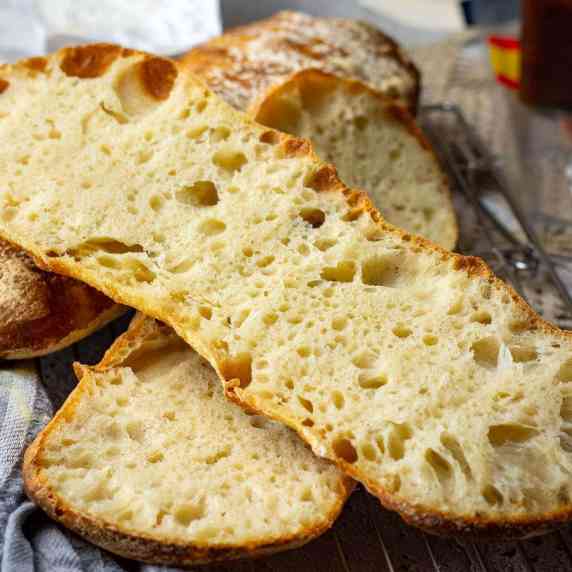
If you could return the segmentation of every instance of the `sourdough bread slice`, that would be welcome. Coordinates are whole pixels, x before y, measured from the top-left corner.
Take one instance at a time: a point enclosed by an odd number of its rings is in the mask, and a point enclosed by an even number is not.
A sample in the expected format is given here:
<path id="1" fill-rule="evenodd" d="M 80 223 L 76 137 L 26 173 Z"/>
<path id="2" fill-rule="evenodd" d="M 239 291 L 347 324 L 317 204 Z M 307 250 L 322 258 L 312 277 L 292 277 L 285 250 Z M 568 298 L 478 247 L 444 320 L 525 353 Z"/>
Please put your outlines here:
<path id="1" fill-rule="evenodd" d="M 379 93 L 374 91 L 361 82 L 346 79 L 315 70 L 303 70 L 270 91 L 251 112 L 256 121 L 297 136 L 310 139 L 316 152 L 322 159 L 335 165 L 340 177 L 345 184 L 366 190 L 384 218 L 396 226 L 429 239 L 448 249 L 454 249 L 458 235 L 458 229 L 446 177 L 429 144 L 407 111 Z"/>
<path id="2" fill-rule="evenodd" d="M 215 367 L 230 398 L 294 428 L 318 455 L 333 460 L 408 521 L 434 531 L 499 538 L 537 533 L 570 519 L 572 512 L 572 338 L 539 318 L 512 289 L 494 277 L 481 260 L 456 255 L 384 223 L 364 192 L 349 190 L 337 179 L 334 168 L 319 161 L 306 141 L 265 128 L 225 104 L 172 62 L 110 46 L 99 45 L 64 50 L 46 60 L 43 72 L 32 76 L 25 64 L 0 68 L 4 89 L 0 97 L 0 233 L 32 253 L 45 268 L 84 280 L 111 297 L 167 322 Z M 54 128 L 59 135 L 48 143 L 39 136 Z M 17 157 L 26 150 L 29 164 L 16 168 Z"/>
<path id="3" fill-rule="evenodd" d="M 9 359 L 21 359 L 41 356 L 61 349 L 87 336 L 121 314 L 125 310 L 99 292 L 81 282 L 62 276 L 40 270 L 33 262 L 29 255 L 18 248 L 0 239 L 0 358 Z"/>
<path id="4" fill-rule="evenodd" d="M 121 556 L 154 563 L 185 565 L 266 553 L 302 545 L 330 527 L 352 489 L 351 481 L 332 464 L 316 458 L 294 432 L 265 418 L 248 414 L 225 399 L 215 372 L 168 327 L 138 315 L 127 332 L 112 345 L 99 365 L 92 367 L 74 365 L 80 383 L 53 420 L 25 453 L 24 478 L 28 495 L 57 520 L 94 543 Z"/>
<path id="5" fill-rule="evenodd" d="M 420 89 L 420 74 L 411 59 L 392 38 L 367 23 L 350 19 L 320 18 L 293 11 L 284 11 L 264 20 L 233 29 L 194 48 L 181 59 L 192 71 L 205 79 L 210 88 L 236 108 L 246 110 L 264 96 L 269 89 L 283 82 L 293 73 L 304 69 L 313 68 L 354 80 L 360 80 L 415 113 Z"/>

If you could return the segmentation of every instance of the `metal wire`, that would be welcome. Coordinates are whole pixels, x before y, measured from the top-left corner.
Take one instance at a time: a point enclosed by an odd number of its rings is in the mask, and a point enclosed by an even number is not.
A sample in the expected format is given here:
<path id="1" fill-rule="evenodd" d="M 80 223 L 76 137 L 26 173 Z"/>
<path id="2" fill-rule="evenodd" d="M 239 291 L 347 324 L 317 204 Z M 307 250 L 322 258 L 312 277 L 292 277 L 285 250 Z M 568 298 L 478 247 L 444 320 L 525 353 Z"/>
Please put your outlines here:
<path id="1" fill-rule="evenodd" d="M 555 266 L 569 261 L 567 256 L 549 254 L 544 247 L 534 227 L 519 204 L 515 201 L 503 176 L 496 166 L 496 162 L 466 119 L 460 108 L 453 104 L 436 104 L 421 107 L 420 117 L 426 132 L 442 158 L 457 187 L 474 209 L 489 256 L 493 256 L 492 265 L 497 272 L 506 274 L 516 288 L 525 298 L 524 285 L 528 275 L 534 275 L 541 265 L 545 268 L 565 309 L 572 315 L 572 295 L 562 280 Z M 500 197 L 506 209 L 519 228 L 517 233 L 504 222 L 485 200 L 485 193 L 479 181 L 482 175 L 487 176 L 486 194 Z M 443 137 L 435 120 L 436 116 L 444 117 L 453 124 L 455 132 L 460 133 L 461 137 Z M 500 245 L 492 232 L 487 232 L 487 228 L 494 228 L 507 244 Z"/>

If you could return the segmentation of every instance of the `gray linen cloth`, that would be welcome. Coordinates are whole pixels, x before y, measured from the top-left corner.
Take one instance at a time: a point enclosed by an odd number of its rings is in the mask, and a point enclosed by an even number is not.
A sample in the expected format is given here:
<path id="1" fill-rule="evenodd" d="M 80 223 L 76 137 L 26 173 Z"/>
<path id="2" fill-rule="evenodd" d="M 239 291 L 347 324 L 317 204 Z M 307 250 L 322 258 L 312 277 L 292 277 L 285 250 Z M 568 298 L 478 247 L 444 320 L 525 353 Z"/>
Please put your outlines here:
<path id="1" fill-rule="evenodd" d="M 25 448 L 46 424 L 75 385 L 76 381 L 71 370 L 71 362 L 75 360 L 95 362 L 110 343 L 113 337 L 129 323 L 127 318 L 95 334 L 76 346 L 38 360 L 2 363 L 0 369 L 0 566 L 1 572 L 121 572 L 125 571 L 154 572 L 168 568 L 140 564 L 115 557 L 85 541 L 49 519 L 43 512 L 29 501 L 24 492 L 21 471 L 22 456 Z"/>

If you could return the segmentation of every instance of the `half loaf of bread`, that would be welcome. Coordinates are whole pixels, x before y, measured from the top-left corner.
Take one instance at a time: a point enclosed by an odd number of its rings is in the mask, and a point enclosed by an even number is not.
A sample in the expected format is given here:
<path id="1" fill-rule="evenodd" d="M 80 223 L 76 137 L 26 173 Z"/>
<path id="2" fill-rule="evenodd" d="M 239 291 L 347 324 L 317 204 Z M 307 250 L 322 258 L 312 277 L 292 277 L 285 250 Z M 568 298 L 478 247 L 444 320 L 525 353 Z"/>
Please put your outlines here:
<path id="1" fill-rule="evenodd" d="M 294 432 L 265 418 L 247 414 L 225 398 L 214 370 L 167 327 L 140 315 L 108 351 L 101 363 L 91 368 L 74 364 L 80 383 L 53 420 L 27 450 L 23 471 L 28 495 L 57 520 L 94 543 L 121 556 L 154 563 L 184 565 L 262 554 L 302 545 L 326 530 L 335 520 L 352 488 L 351 481 L 332 464 L 316 458 Z"/>
<path id="2" fill-rule="evenodd" d="M 245 110 L 264 96 L 268 89 L 281 83 L 296 71 L 312 68 L 350 79 L 360 80 L 415 113 L 420 89 L 420 74 L 412 61 L 394 40 L 368 23 L 355 20 L 314 17 L 300 12 L 282 11 L 267 19 L 233 29 L 194 48 L 183 57 L 183 62 L 206 81 L 213 91 L 224 98 L 236 108 Z"/>
<path id="3" fill-rule="evenodd" d="M 44 267 L 86 281 L 114 299 L 167 322 L 217 370 L 230 399 L 293 427 L 318 455 L 333 460 L 408 521 L 433 531 L 500 538 L 537 533 L 568 520 L 572 513 L 572 343 L 571 335 L 545 322 L 478 259 L 456 255 L 386 224 L 363 192 L 348 189 L 338 180 L 334 168 L 317 160 L 308 142 L 265 128 L 228 106 L 174 62 L 106 45 L 62 50 L 46 60 L 43 72 L 31 74 L 25 63 L 0 69 L 3 92 L 0 97 L 0 234 L 31 252 Z M 53 128 L 60 134 L 48 143 L 39 136 Z M 28 153 L 28 164 L 16 167 L 18 155 Z"/>
<path id="4" fill-rule="evenodd" d="M 121 314 L 124 309 L 99 292 L 81 282 L 62 276 L 40 270 L 33 262 L 30 256 L 17 247 L 0 239 L 0 358 L 9 359 L 21 359 L 41 356 L 63 348 L 87 336 Z"/>

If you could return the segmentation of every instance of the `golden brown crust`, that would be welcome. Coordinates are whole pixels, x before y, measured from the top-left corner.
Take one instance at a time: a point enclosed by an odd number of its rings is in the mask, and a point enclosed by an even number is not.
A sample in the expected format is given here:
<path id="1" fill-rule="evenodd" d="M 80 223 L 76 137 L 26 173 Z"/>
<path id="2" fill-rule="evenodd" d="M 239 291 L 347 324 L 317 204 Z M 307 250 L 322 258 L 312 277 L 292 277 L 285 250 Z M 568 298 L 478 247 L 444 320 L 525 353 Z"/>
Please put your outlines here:
<path id="1" fill-rule="evenodd" d="M 125 312 L 125 308 L 121 307 L 99 292 L 82 283 L 66 277 L 46 272 L 37 268 L 29 256 L 18 248 L 0 240 L 0 358 L 9 359 L 21 359 L 41 356 L 63 348 L 83 338 Z"/>
<path id="2" fill-rule="evenodd" d="M 123 49 L 118 46 L 110 44 L 96 44 L 90 45 L 67 48 L 63 50 L 63 57 L 60 66 L 63 72 L 67 75 L 84 79 L 100 77 L 109 67 L 122 53 Z"/>
<path id="3" fill-rule="evenodd" d="M 178 72 L 177 68 L 171 60 L 156 57 L 144 60 L 141 65 L 141 77 L 143 85 L 148 93 L 156 99 L 161 100 L 167 99 L 171 91 L 177 76 Z"/>
<path id="4" fill-rule="evenodd" d="M 399 512 L 404 519 L 431 532 L 471 537 L 496 539 L 524 537 L 545 532 L 572 518 L 572 507 L 530 518 L 525 516 L 499 519 L 476 517 L 459 518 L 432 508 L 410 504 L 359 474 L 353 466 L 332 455 L 332 460 L 349 475 L 361 481 L 386 506 Z M 365 193 L 347 188 L 335 175 L 335 170 L 332 166 L 322 191 L 340 191 L 348 202 L 348 206 L 371 218 L 380 234 L 387 233 L 408 242 L 414 250 L 432 252 L 444 261 L 450 261 L 457 272 L 463 272 L 470 277 L 479 277 L 513 301 L 523 314 L 523 318 L 531 327 L 571 342 L 572 332 L 563 331 L 543 319 L 509 286 L 496 277 L 484 262 L 479 259 L 450 252 L 424 238 L 410 235 L 383 220 Z M 115 546 L 112 541 L 120 535 L 110 526 L 103 534 L 100 526 L 62 506 L 42 481 L 36 461 L 37 451 L 43 439 L 62 415 L 68 415 L 73 409 L 74 399 L 79 399 L 79 392 L 75 391 L 61 411 L 40 436 L 26 456 L 25 471 L 26 486 L 31 496 L 52 515 L 81 534 L 89 535 L 94 542 L 109 543 L 108 547 L 121 554 L 131 554 L 135 546 L 126 535 Z M 219 364 L 207 350 L 207 346 L 196 334 L 176 323 L 167 306 L 159 306 L 149 300 L 123 290 L 112 283 L 100 281 L 94 272 L 67 262 L 65 258 L 51 257 L 41 251 L 26 237 L 18 236 L 18 242 L 38 259 L 43 267 L 99 287 L 116 302 L 132 306 L 149 315 L 170 324 L 187 342 L 203 355 L 220 374 Z M 292 428 L 320 454 L 318 444 L 312 431 L 274 410 L 266 409 L 261 413 Z M 258 410 L 255 404 L 232 379 L 224 383 L 226 395 L 236 403 L 251 410 Z M 146 538 L 137 542 L 138 558 L 146 559 L 145 546 L 154 549 L 154 543 Z M 241 121 L 261 134 L 269 132 L 264 130 L 251 119 L 241 115 Z M 327 167 L 318 160 L 309 144 L 308 155 L 318 169 Z M 289 136 L 278 133 L 281 142 Z"/>
<path id="5" fill-rule="evenodd" d="M 113 367 L 119 367 L 124 364 L 131 353 L 146 340 L 154 336 L 154 332 L 168 330 L 174 335 L 171 329 L 138 313 L 127 332 L 115 341 L 100 363 L 90 368 L 75 362 L 74 369 L 79 381 L 78 385 L 52 420 L 28 448 L 24 456 L 23 469 L 24 484 L 27 495 L 51 517 L 93 543 L 120 556 L 155 564 L 168 564 L 180 566 L 187 566 L 244 557 L 255 557 L 301 546 L 326 531 L 334 522 L 354 487 L 354 482 L 349 479 L 342 479 L 337 503 L 319 526 L 308 528 L 295 534 L 268 538 L 250 544 L 236 545 L 231 544 L 214 546 L 204 543 L 186 543 L 167 538 L 159 539 L 149 534 L 131 532 L 112 522 L 77 511 L 53 490 L 42 472 L 43 447 L 50 433 L 56 429 L 61 422 L 73 418 L 77 405 L 89 391 L 93 381 L 89 374 L 91 370 L 101 372 Z"/>
<path id="6" fill-rule="evenodd" d="M 44 57 L 33 57 L 26 60 L 22 63 L 31 70 L 38 72 L 44 72 L 49 61 Z"/>
<path id="7" fill-rule="evenodd" d="M 183 63 L 192 71 L 203 78 L 212 90 L 238 109 L 249 110 L 272 86 L 280 83 L 294 72 L 308 68 L 317 68 L 348 78 L 361 80 L 372 86 L 385 92 L 388 97 L 401 102 L 413 112 L 416 110 L 420 91 L 420 75 L 418 70 L 393 39 L 365 22 L 337 19 L 315 18 L 305 14 L 287 11 L 278 13 L 268 19 L 230 30 L 223 35 L 196 47 L 183 57 Z M 401 79 L 401 88 L 392 80 L 397 74 Z"/>
<path id="8" fill-rule="evenodd" d="M 9 87 L 10 83 L 7 81 L 1 78 L 0 79 L 0 94 L 1 94 Z"/>

